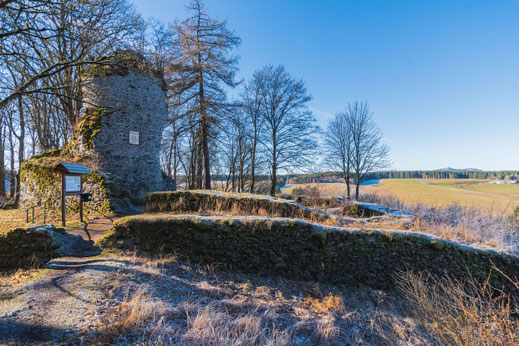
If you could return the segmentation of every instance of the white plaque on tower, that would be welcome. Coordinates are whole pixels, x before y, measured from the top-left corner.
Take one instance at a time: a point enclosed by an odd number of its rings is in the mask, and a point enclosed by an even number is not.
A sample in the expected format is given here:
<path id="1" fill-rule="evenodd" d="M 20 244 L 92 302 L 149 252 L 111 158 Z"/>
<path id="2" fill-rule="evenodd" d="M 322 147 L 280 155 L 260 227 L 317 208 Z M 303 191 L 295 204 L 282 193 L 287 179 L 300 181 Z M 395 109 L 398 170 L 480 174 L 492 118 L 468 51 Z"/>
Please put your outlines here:
<path id="1" fill-rule="evenodd" d="M 129 143 L 133 145 L 139 145 L 139 132 L 135 131 L 130 131 L 129 134 Z"/>

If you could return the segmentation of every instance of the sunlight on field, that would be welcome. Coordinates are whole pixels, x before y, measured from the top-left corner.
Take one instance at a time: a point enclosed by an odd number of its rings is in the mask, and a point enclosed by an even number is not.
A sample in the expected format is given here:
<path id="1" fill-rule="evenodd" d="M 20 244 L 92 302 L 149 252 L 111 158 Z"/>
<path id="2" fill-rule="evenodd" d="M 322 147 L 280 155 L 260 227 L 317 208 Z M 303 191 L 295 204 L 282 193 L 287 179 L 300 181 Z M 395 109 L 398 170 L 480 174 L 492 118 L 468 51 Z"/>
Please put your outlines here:
<path id="1" fill-rule="evenodd" d="M 25 224 L 25 211 L 18 209 L 14 209 L 12 210 L 0 210 L 0 234 L 4 233 L 14 228 L 24 226 Z"/>
<path id="2" fill-rule="evenodd" d="M 519 205 L 519 184 L 503 185 L 488 184 L 485 180 L 465 179 L 383 179 L 380 184 L 372 186 L 361 186 L 361 193 L 374 193 L 382 195 L 392 195 L 407 203 L 424 203 L 437 206 L 455 203 L 471 207 L 475 206 L 510 211 Z M 324 196 L 341 196 L 346 194 L 346 185 L 342 183 L 311 183 L 307 184 L 294 184 L 282 189 L 282 193 L 292 193 L 296 188 L 317 187 Z M 352 194 L 355 189 L 352 184 Z"/>
<path id="3" fill-rule="evenodd" d="M 484 180 L 462 179 L 447 179 L 443 180 L 431 179 L 383 179 L 379 185 L 366 187 L 362 187 L 362 191 L 384 195 L 392 195 L 408 203 L 425 203 L 433 205 L 443 205 L 453 203 L 458 203 L 465 206 L 472 206 L 511 210 L 519 204 L 519 184 L 507 185 L 499 185 L 487 184 Z"/>

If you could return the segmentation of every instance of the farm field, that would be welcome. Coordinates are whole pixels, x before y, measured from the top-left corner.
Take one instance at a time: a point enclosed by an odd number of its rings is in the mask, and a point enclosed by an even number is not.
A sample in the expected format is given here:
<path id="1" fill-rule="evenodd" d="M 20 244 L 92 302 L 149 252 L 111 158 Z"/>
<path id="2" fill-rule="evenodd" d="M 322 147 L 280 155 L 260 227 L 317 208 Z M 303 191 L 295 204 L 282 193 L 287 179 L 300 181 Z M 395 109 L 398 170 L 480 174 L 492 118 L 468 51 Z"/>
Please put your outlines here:
<path id="1" fill-rule="evenodd" d="M 519 184 L 507 185 L 502 185 L 486 184 L 484 180 L 466 179 L 383 179 L 378 185 L 368 186 L 361 186 L 362 193 L 375 193 L 381 195 L 391 195 L 396 197 L 403 201 L 411 204 L 418 203 L 423 203 L 440 206 L 445 204 L 458 203 L 465 206 L 476 207 L 482 207 L 500 210 L 510 211 L 519 205 Z M 285 193 L 290 193 L 296 188 L 303 188 L 309 186 L 317 186 L 323 194 L 332 196 L 335 195 L 343 195 L 346 190 L 345 184 L 335 183 L 323 183 L 319 184 L 300 184 L 292 185 L 286 189 L 281 189 Z"/>

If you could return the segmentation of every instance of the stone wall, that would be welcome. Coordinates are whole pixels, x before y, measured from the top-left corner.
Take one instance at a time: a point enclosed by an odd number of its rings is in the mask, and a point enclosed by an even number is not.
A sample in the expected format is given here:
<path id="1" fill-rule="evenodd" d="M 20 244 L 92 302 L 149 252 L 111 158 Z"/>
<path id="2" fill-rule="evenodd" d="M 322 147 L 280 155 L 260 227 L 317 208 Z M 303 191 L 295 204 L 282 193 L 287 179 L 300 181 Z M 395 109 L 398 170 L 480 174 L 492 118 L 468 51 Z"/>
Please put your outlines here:
<path id="1" fill-rule="evenodd" d="M 506 253 L 469 247 L 436 237 L 424 234 L 402 231 L 351 229 L 318 225 L 295 219 L 274 219 L 262 217 L 215 217 L 159 215 L 149 216 L 144 215 L 124 218 L 117 221 L 112 231 L 98 243 L 105 248 L 135 249 L 155 254 L 174 254 L 197 263 L 225 265 L 229 269 L 251 273 L 282 276 L 292 279 L 354 285 L 361 284 L 379 288 L 395 288 L 395 275 L 404 270 L 427 271 L 435 275 L 447 274 L 457 278 L 470 272 L 472 276 L 480 280 L 486 280 L 490 273 L 490 283 L 499 288 L 503 287 L 510 292 L 519 293 L 516 288 L 493 269 L 493 263 L 511 278 L 517 278 L 519 271 L 519 258 Z"/>
<path id="2" fill-rule="evenodd" d="M 57 229 L 50 225 L 25 228 L 18 228 L 0 236 L 0 272 L 15 270 L 23 268 L 33 268 L 41 266 L 51 259 L 67 254 L 67 249 L 74 245 L 78 237 L 70 235 L 62 229 Z"/>
<path id="3" fill-rule="evenodd" d="M 242 215 L 264 215 L 284 217 L 300 218 L 312 221 L 335 224 L 336 220 L 333 216 L 304 206 L 295 201 L 276 198 L 270 196 L 242 193 L 231 193 L 215 191 L 199 190 L 191 190 L 189 191 L 171 191 L 150 193 L 145 198 L 144 204 L 146 212 L 172 212 L 181 213 L 218 212 L 230 212 L 239 213 Z"/>

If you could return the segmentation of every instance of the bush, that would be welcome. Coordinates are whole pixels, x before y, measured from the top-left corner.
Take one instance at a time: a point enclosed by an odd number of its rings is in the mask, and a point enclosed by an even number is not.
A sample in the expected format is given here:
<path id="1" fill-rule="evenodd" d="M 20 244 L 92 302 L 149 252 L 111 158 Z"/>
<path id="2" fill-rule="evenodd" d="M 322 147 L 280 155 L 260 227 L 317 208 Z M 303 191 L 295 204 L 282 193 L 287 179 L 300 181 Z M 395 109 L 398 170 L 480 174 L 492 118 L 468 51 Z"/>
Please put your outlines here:
<path id="1" fill-rule="evenodd" d="M 517 297 L 496 290 L 486 283 L 481 283 L 468 276 L 462 280 L 450 277 L 437 278 L 423 273 L 406 272 L 400 275 L 398 284 L 404 295 L 414 317 L 430 334 L 435 344 L 456 345 L 511 345 L 519 343 L 519 321 L 516 317 L 519 312 Z M 519 282 L 510 282 L 519 289 Z"/>

